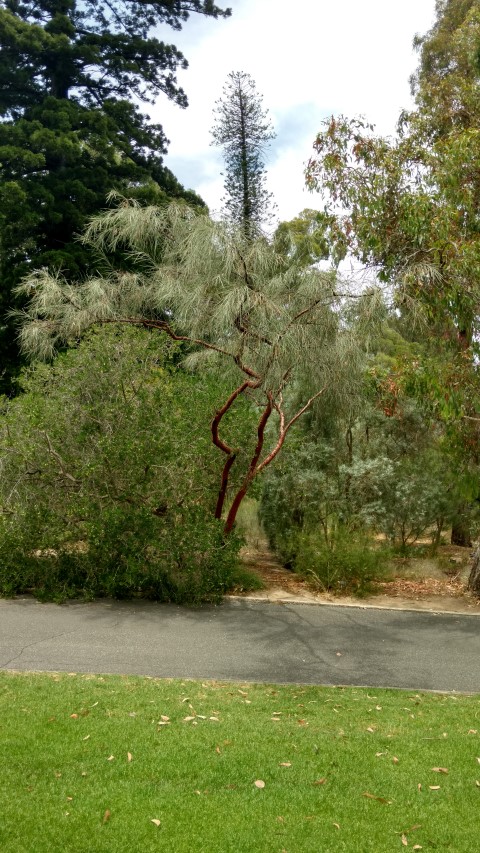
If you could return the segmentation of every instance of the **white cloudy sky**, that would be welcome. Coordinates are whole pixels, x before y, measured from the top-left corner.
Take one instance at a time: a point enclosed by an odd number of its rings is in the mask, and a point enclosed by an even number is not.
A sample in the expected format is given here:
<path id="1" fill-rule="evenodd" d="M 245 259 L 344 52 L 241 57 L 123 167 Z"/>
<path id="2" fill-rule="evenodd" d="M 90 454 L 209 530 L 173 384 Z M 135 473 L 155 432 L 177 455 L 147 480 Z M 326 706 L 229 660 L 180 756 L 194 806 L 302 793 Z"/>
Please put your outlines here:
<path id="1" fill-rule="evenodd" d="M 230 71 L 245 71 L 253 77 L 276 130 L 277 138 L 271 145 L 267 160 L 269 187 L 274 194 L 280 219 L 290 219 L 306 207 L 315 207 L 318 200 L 304 189 L 303 170 L 322 120 L 332 114 L 365 115 L 383 134 L 393 134 L 400 110 L 411 105 L 408 78 L 415 69 L 417 60 L 411 46 L 414 34 L 426 32 L 433 24 L 435 0 L 296 0 L 217 0 L 218 5 L 231 7 L 234 13 L 230 19 L 216 21 L 193 15 L 181 33 L 165 30 L 160 37 L 176 44 L 190 61 L 188 70 L 179 74 L 179 81 L 187 93 L 191 105 L 184 111 L 163 99 L 149 110 L 151 118 L 162 123 L 171 144 L 166 163 L 186 187 L 196 189 L 214 212 L 220 209 L 223 188 L 221 152 L 209 145 L 213 109 Z"/>

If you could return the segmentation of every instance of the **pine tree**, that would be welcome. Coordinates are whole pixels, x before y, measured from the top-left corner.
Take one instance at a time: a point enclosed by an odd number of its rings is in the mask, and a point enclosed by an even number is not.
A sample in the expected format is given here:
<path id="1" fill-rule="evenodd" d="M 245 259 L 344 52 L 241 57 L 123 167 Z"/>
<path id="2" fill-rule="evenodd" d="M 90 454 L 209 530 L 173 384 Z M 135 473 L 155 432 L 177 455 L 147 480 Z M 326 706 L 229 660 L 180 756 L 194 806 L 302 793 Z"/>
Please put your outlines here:
<path id="1" fill-rule="evenodd" d="M 262 110 L 262 100 L 256 89 L 253 79 L 244 72 L 231 72 L 223 92 L 223 96 L 217 103 L 214 112 L 215 122 L 212 132 L 213 143 L 223 147 L 226 170 L 224 186 L 226 191 L 225 208 L 231 220 L 241 228 L 248 239 L 253 238 L 260 233 L 262 224 L 268 217 L 272 196 L 266 188 L 266 176 L 263 158 L 268 142 L 276 136 L 267 117 L 267 112 Z"/>
<path id="2" fill-rule="evenodd" d="M 215 18 L 229 15 L 210 0 L 40 0 L 31 4 L 13 0 L 0 0 L 0 267 L 1 279 L 0 314 L 3 318 L 11 303 L 11 290 L 30 269 L 45 266 L 59 267 L 72 281 L 88 272 L 91 254 L 75 240 L 88 218 L 106 206 L 106 195 L 113 188 L 160 204 L 169 197 L 185 197 L 190 203 L 203 204 L 197 195 L 186 191 L 162 162 L 168 142 L 160 124 L 151 124 L 133 101 L 153 102 L 163 94 L 183 108 L 187 105 L 186 95 L 176 82 L 176 69 L 188 65 L 180 51 L 151 34 L 161 24 L 179 30 L 192 11 Z M 12 372 L 18 360 L 12 328 L 7 323 L 0 331 L 0 355 L 3 372 Z"/>

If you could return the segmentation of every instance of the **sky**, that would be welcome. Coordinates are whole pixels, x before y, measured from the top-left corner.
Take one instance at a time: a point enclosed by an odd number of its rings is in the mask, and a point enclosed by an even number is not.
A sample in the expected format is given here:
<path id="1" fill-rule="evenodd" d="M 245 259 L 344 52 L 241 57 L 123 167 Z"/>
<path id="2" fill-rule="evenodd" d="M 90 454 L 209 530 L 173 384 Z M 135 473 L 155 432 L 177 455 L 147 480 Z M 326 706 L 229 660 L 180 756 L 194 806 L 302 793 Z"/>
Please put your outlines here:
<path id="1" fill-rule="evenodd" d="M 232 18 L 216 20 L 193 14 L 180 33 L 166 28 L 160 35 L 163 40 L 174 43 L 184 53 L 190 68 L 178 73 L 178 81 L 188 94 L 189 108 L 182 110 L 164 98 L 148 109 L 151 119 L 162 124 L 170 145 L 165 162 L 185 187 L 198 191 L 213 214 L 221 212 L 223 189 L 221 149 L 212 147 L 210 132 L 213 122 L 213 110 L 231 71 L 244 71 L 252 76 L 277 134 L 267 153 L 266 162 L 269 190 L 274 194 L 279 220 L 290 220 L 306 207 L 321 207 L 320 198 L 304 189 L 304 168 L 312 152 L 312 145 L 324 119 L 332 115 L 365 116 L 381 134 L 393 135 L 400 110 L 412 107 L 409 80 L 417 65 L 417 57 L 412 48 L 413 36 L 429 30 L 434 20 L 435 0 L 336 0 L 226 0 L 215 0 L 222 7 L 231 6 Z"/>

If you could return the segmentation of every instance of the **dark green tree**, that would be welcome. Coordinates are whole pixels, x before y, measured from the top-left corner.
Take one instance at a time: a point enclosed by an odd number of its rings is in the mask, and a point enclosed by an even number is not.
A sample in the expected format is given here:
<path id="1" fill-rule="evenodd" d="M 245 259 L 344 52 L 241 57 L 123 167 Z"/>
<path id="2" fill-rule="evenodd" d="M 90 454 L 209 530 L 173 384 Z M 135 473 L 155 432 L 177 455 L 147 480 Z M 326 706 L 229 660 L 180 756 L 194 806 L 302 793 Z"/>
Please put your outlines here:
<path id="1" fill-rule="evenodd" d="M 265 150 L 269 142 L 275 135 L 271 124 L 267 118 L 267 112 L 262 109 L 262 100 L 256 89 L 253 79 L 246 72 L 231 72 L 223 91 L 223 96 L 217 103 L 214 111 L 215 121 L 212 131 L 213 143 L 223 148 L 225 164 L 225 208 L 232 221 L 241 228 L 247 238 L 253 238 L 260 233 L 262 224 L 268 217 L 272 196 L 267 190 L 264 157 Z"/>
<path id="2" fill-rule="evenodd" d="M 152 124 L 134 102 L 154 102 L 162 93 L 182 107 L 187 105 L 186 95 L 176 82 L 176 70 L 188 64 L 176 46 L 161 41 L 156 34 L 161 24 L 179 30 L 192 11 L 215 18 L 229 15 L 231 10 L 221 10 L 210 0 L 112 0 L 40 0 L 30 3 L 17 0 L 1 0 L 0 7 L 0 266 L 1 278 L 0 313 L 3 318 L 11 303 L 11 290 L 33 267 L 58 266 L 69 279 L 77 279 L 88 271 L 91 254 L 75 240 L 88 218 L 106 206 L 106 195 L 113 188 L 160 204 L 168 197 L 185 197 L 191 204 L 203 203 L 194 193 L 186 191 L 162 162 L 168 143 L 160 124 Z M 0 354 L 4 375 L 13 369 L 17 360 L 13 330 L 4 324 L 0 338 Z"/>

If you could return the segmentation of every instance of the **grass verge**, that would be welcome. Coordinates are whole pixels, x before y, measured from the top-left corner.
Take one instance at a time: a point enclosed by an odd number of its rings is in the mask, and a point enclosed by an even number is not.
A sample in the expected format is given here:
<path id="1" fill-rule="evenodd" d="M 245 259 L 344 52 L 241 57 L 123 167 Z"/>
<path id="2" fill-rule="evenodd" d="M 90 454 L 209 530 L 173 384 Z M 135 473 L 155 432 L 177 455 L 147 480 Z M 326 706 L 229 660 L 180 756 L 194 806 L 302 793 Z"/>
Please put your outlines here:
<path id="1" fill-rule="evenodd" d="M 0 846 L 2 853 L 130 853 L 137 850 L 176 853 L 303 853 L 340 851 L 382 853 L 403 849 L 466 852 L 478 849 L 480 790 L 480 697 L 381 690 L 255 685 L 85 675 L 4 673 L 0 673 L 0 735 L 2 747 Z"/>

